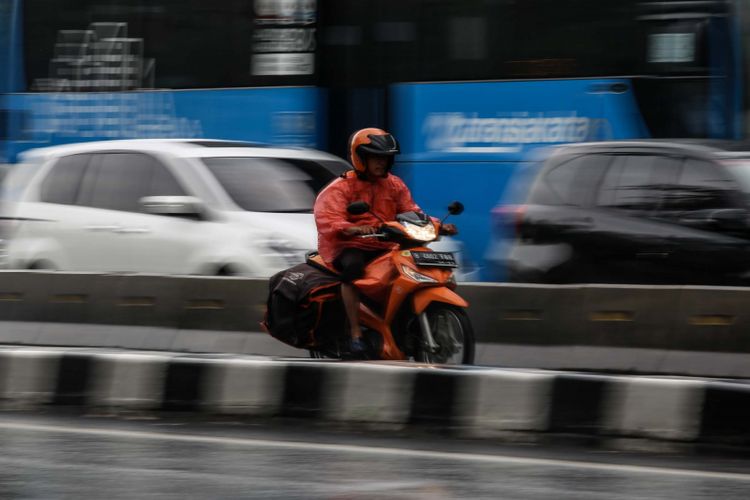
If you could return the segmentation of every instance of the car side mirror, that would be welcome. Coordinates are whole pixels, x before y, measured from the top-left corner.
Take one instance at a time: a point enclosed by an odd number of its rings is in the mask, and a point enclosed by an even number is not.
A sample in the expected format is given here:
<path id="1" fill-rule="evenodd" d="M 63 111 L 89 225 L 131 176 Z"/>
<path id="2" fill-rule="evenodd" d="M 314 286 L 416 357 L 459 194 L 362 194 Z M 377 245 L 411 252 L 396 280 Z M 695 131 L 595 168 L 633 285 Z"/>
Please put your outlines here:
<path id="1" fill-rule="evenodd" d="M 203 218 L 205 211 L 205 205 L 200 199 L 190 196 L 150 196 L 141 198 L 139 201 L 145 212 L 154 215 L 173 216 L 191 218 Z"/>
<path id="2" fill-rule="evenodd" d="M 450 215 L 460 215 L 464 210 L 464 206 L 461 202 L 457 201 L 453 201 L 448 207 L 448 211 Z"/>
<path id="3" fill-rule="evenodd" d="M 352 203 L 347 206 L 347 213 L 354 215 L 362 215 L 369 212 L 370 208 L 369 204 L 363 201 L 357 201 Z"/>

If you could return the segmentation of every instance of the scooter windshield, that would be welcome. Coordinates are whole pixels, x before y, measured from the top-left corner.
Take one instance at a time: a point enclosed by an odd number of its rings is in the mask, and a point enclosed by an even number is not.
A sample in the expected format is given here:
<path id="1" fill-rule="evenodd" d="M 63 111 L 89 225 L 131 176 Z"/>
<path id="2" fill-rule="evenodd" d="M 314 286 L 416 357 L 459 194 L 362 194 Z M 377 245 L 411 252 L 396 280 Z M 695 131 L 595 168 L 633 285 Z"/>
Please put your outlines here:
<path id="1" fill-rule="evenodd" d="M 401 223 L 407 223 L 419 226 L 423 226 L 427 225 L 430 221 L 429 217 L 425 213 L 410 211 L 408 212 L 401 213 L 396 216 L 396 220 Z"/>

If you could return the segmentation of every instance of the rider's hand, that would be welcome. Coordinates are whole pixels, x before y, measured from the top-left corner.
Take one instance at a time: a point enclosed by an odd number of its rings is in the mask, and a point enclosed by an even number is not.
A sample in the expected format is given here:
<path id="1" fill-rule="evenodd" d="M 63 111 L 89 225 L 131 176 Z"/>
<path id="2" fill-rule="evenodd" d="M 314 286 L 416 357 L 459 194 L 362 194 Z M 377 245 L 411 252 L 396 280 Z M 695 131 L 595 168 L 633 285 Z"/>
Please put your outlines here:
<path id="1" fill-rule="evenodd" d="M 347 228 L 343 231 L 347 236 L 364 235 L 373 234 L 377 232 L 377 228 L 367 225 L 360 226 L 352 226 Z"/>
<path id="2" fill-rule="evenodd" d="M 440 234 L 445 235 L 454 235 L 458 234 L 458 230 L 456 226 L 455 225 L 451 223 L 446 223 L 448 224 L 443 224 L 440 229 Z"/>

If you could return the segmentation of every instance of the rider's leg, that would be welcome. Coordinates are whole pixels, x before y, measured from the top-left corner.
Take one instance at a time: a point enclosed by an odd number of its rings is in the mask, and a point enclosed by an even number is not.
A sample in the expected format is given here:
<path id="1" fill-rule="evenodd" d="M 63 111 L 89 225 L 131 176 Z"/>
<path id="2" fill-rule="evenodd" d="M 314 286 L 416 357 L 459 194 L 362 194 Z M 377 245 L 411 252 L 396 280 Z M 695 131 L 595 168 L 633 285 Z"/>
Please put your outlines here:
<path id="1" fill-rule="evenodd" d="M 353 339 L 358 339 L 362 337 L 362 333 L 359 323 L 359 309 L 360 301 L 359 292 L 355 286 L 350 283 L 342 283 L 341 292 L 344 308 L 349 324 L 350 334 Z"/>
<path id="2" fill-rule="evenodd" d="M 366 264 L 380 253 L 356 248 L 347 248 L 340 254 L 334 262 L 334 266 L 339 269 L 342 282 L 341 290 L 342 300 L 349 325 L 349 331 L 352 342 L 352 350 L 360 350 L 364 348 L 361 329 L 359 321 L 360 294 L 358 289 L 351 283 L 355 280 L 360 278 L 364 275 L 364 271 Z"/>

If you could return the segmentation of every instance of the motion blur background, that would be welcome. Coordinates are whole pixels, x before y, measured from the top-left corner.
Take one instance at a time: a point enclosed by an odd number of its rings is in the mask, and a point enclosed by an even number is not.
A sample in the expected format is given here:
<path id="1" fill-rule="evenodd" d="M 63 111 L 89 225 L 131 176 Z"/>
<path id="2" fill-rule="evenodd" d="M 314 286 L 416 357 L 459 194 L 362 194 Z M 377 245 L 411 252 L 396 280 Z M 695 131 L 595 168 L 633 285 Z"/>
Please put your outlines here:
<path id="1" fill-rule="evenodd" d="M 4 0 L 0 6 L 0 163 L 16 164 L 27 149 L 72 142 L 132 138 L 200 138 L 253 141 L 280 146 L 310 147 L 345 157 L 349 133 L 366 125 L 386 128 L 397 136 L 403 149 L 394 170 L 407 181 L 417 201 L 429 213 L 441 216 L 452 199 L 462 199 L 467 209 L 458 222 L 468 264 L 481 270 L 476 279 L 502 281 L 508 278 L 501 268 L 488 272 L 488 262 L 502 260 L 490 247 L 491 238 L 515 237 L 490 219 L 493 207 L 511 202 L 509 188 L 515 178 L 533 179 L 534 162 L 549 146 L 573 142 L 660 137 L 743 139 L 747 133 L 748 10 L 741 0 L 692 1 L 426 0 L 404 1 L 298 0 L 213 1 L 189 0 Z"/>
<path id="2" fill-rule="evenodd" d="M 747 284 L 750 268 L 750 148 L 743 143 L 749 132 L 750 6 L 742 0 L 0 0 L 0 175 L 4 176 L 0 213 L 0 266 L 23 269 L 0 272 L 0 411 L 0 437 L 0 498 L 489 498 L 750 499 L 747 461 L 681 456 L 714 442 L 725 452 L 750 445 L 750 315 L 746 288 L 691 287 L 695 275 L 708 285 Z M 461 252 L 461 280 L 494 282 L 459 285 L 478 340 L 475 367 L 299 359 L 307 355 L 257 331 L 268 292 L 267 280 L 170 276 L 165 274 L 239 274 L 261 277 L 299 261 L 316 242 L 311 206 L 318 190 L 345 168 L 347 138 L 353 131 L 374 125 L 395 134 L 403 150 L 394 167 L 427 214 L 442 217 L 453 200 L 463 201 L 458 240 L 443 240 L 441 250 Z M 215 259 L 231 250 L 257 265 L 244 271 Z M 664 459 L 610 452 L 608 446 L 671 453 Z M 365 425 L 350 433 L 324 432 L 324 424 Z M 601 283 L 576 286 L 510 284 L 505 281 Z M 64 264 L 49 264 L 55 245 L 69 254 Z M 525 441 L 523 446 L 501 446 L 498 436 Z M 191 258 L 200 241 L 210 259 Z M 568 449 L 576 435 L 590 450 Z M 74 407 L 81 413 L 63 417 L 54 411 Z"/>

